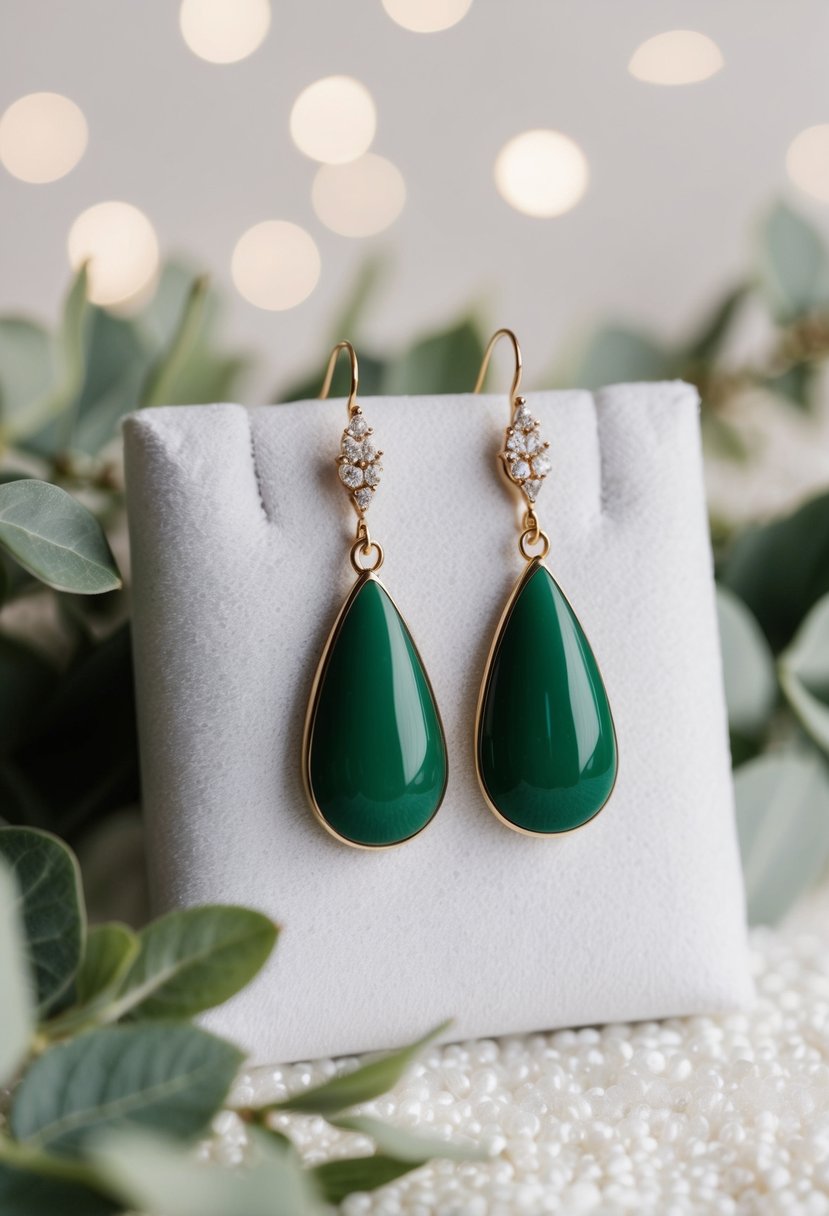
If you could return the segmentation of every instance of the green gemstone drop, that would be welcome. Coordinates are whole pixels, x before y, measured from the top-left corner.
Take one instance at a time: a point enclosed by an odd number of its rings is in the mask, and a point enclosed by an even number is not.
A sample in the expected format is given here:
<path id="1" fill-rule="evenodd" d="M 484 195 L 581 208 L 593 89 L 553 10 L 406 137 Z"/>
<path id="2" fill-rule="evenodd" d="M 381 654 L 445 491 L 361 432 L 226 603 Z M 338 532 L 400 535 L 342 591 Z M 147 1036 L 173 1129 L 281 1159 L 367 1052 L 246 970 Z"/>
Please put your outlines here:
<path id="1" fill-rule="evenodd" d="M 617 773 L 617 743 L 610 707 L 597 662 L 575 613 L 549 571 L 537 561 L 532 563 L 520 582 L 498 636 L 485 679 L 476 746 L 478 773 L 489 801 L 510 825 L 527 832 L 546 835 L 566 832 L 585 824 L 603 808 L 611 793 Z"/>
<path id="2" fill-rule="evenodd" d="M 326 824 L 345 841 L 370 848 L 404 842 L 426 826 L 439 808 L 447 781 L 447 753 L 441 723 L 429 682 L 408 629 L 391 598 L 375 577 L 360 579 L 348 600 L 323 660 L 307 740 L 306 774 L 312 799 Z"/>

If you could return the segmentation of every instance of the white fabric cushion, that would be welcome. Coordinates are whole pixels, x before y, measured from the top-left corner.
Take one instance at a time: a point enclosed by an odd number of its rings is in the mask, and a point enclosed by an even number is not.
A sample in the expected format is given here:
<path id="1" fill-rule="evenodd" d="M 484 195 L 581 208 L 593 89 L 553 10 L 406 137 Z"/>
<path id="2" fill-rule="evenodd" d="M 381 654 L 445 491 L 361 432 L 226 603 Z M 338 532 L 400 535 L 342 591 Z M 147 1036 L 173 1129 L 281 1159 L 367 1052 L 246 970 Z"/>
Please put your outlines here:
<path id="1" fill-rule="evenodd" d="M 582 621 L 604 674 L 619 737 L 619 776 L 611 802 L 594 822 L 571 836 L 541 840 L 510 833 L 484 806 L 474 772 L 472 735 L 477 691 L 493 628 L 523 565 L 517 551 L 517 506 L 494 460 L 509 415 L 506 396 L 365 399 L 361 404 L 384 455 L 385 474 L 368 521 L 387 551 L 382 576 L 409 624 L 432 680 L 447 734 L 451 772 L 445 802 L 433 824 L 417 839 L 388 853 L 351 850 L 322 831 L 305 803 L 299 758 L 305 706 L 321 648 L 354 576 L 347 558 L 356 520 L 332 464 L 347 415 L 342 400 L 248 409 L 235 405 L 150 409 L 125 423 L 128 499 L 134 579 L 134 633 L 144 790 L 153 891 L 158 908 L 230 900 L 264 909 L 284 927 L 272 961 L 251 987 L 205 1021 L 243 1044 L 257 1059 L 276 1061 L 371 1050 L 405 1042 L 449 1015 L 456 1038 L 724 1010 L 745 1004 L 751 992 L 703 486 L 696 394 L 680 383 L 529 394 L 529 406 L 541 421 L 554 467 L 539 498 L 538 513 L 553 542 L 548 563 Z"/>

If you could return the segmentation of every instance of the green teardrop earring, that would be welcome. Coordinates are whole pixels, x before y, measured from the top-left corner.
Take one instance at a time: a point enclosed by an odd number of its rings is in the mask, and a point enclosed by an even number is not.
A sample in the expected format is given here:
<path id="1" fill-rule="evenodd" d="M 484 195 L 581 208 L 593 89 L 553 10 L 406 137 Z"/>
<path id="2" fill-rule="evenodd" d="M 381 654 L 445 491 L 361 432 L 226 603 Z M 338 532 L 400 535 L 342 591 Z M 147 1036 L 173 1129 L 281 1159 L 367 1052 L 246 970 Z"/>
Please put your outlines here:
<path id="1" fill-rule="evenodd" d="M 500 821 L 517 832 L 534 836 L 560 835 L 585 825 L 605 807 L 615 784 L 618 762 L 615 728 L 605 687 L 594 655 L 575 612 L 544 563 L 550 547 L 549 537 L 541 529 L 533 506 L 552 466 L 539 427 L 520 392 L 522 355 L 514 332 L 500 328 L 488 343 L 474 392 L 480 392 L 494 346 L 502 336 L 510 339 L 516 358 L 510 397 L 512 416 L 499 457 L 508 480 L 521 494 L 524 508 L 519 550 L 527 565 L 509 598 L 496 631 L 481 684 L 476 717 L 475 759 L 479 782 L 487 804 Z"/>
<path id="2" fill-rule="evenodd" d="M 357 402 L 358 362 L 353 346 L 344 340 L 333 347 L 320 397 L 327 398 L 339 353 L 346 351 L 351 363 L 351 387 L 348 400 L 348 423 L 342 435 L 337 463 L 340 479 L 359 518 L 349 560 L 358 576 L 334 623 L 316 673 L 307 711 L 303 743 L 303 776 L 312 810 L 325 829 L 346 845 L 366 849 L 383 849 L 408 841 L 425 829 L 441 805 L 447 782 L 447 752 L 442 725 L 428 676 L 403 618 L 376 573 L 383 562 L 383 548 L 370 536 L 365 517 L 380 481 L 382 452 L 376 450 L 372 432 Z"/>

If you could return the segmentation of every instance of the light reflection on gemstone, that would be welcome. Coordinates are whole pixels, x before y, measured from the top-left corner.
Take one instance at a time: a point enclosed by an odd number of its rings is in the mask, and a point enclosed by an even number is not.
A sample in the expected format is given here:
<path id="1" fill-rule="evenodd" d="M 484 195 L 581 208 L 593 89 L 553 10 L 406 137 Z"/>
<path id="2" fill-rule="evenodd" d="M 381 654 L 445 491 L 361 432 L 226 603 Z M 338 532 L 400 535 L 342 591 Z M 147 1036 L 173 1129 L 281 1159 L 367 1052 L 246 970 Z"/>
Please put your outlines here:
<path id="1" fill-rule="evenodd" d="M 501 455 L 507 475 L 520 489 L 530 504 L 535 503 L 545 477 L 552 471 L 552 463 L 546 453 L 548 445 L 541 436 L 538 422 L 533 416 L 524 399 L 519 397 L 516 401 L 512 423 L 506 430 L 503 450 Z"/>
<path id="2" fill-rule="evenodd" d="M 346 434 L 343 440 L 342 450 L 348 461 L 354 464 L 358 463 L 363 457 L 363 448 L 361 443 L 350 436 Z"/>
<path id="3" fill-rule="evenodd" d="M 362 414 L 355 414 L 352 418 L 347 429 L 351 436 L 359 438 L 366 434 L 369 429 L 368 424 Z"/>
<path id="4" fill-rule="evenodd" d="M 340 455 L 337 460 L 339 478 L 351 492 L 351 499 L 361 517 L 373 500 L 375 487 L 380 483 L 382 467 L 379 463 L 382 453 L 369 438 L 373 431 L 357 406 L 342 434 Z"/>
<path id="5" fill-rule="evenodd" d="M 364 478 L 363 470 L 356 466 L 347 463 L 339 465 L 339 474 L 340 478 L 346 486 L 353 489 L 362 485 Z"/>

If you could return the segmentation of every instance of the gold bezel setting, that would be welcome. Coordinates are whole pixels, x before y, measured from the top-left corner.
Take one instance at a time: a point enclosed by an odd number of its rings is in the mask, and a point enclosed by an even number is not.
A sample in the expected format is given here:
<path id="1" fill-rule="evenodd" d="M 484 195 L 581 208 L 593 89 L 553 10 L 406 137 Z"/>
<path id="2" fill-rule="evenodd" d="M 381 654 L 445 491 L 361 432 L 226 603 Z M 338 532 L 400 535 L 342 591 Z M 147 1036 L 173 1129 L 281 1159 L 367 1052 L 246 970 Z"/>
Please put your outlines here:
<path id="1" fill-rule="evenodd" d="M 514 586 L 501 613 L 488 653 L 477 698 L 473 739 L 475 771 L 481 793 L 491 813 L 505 826 L 518 834 L 538 839 L 558 839 L 575 833 L 590 825 L 605 808 L 613 794 L 618 778 L 618 741 L 614 717 L 611 708 L 610 717 L 616 755 L 616 767 L 613 783 L 600 807 L 588 819 L 572 828 L 556 832 L 537 832 L 518 826 L 502 814 L 489 795 L 481 771 L 479 745 L 481 721 L 494 658 L 515 604 L 522 590 L 537 569 L 544 567 L 550 577 L 555 578 L 546 566 L 542 557 L 535 557 L 530 559 Z M 559 591 L 575 618 L 579 619 L 569 599 L 555 579 Z M 597 659 L 596 664 L 600 677 L 605 682 Z"/>
<path id="2" fill-rule="evenodd" d="M 316 669 L 307 706 L 303 733 L 302 752 L 302 773 L 305 792 L 315 818 L 332 837 L 352 848 L 367 852 L 380 852 L 395 848 L 416 838 L 429 827 L 440 809 L 445 797 L 449 776 L 448 755 L 445 732 L 439 708 L 427 670 L 409 627 L 397 604 L 380 578 L 371 569 L 360 572 L 339 611 L 329 633 Z M 374 845 L 360 843 L 340 834 L 327 820 L 315 797 L 310 770 L 310 763 L 314 724 L 321 689 L 329 659 L 340 633 L 347 614 L 360 591 L 369 580 L 377 583 L 388 597 L 400 617 L 420 666 L 434 707 L 444 753 L 444 776 L 440 794 L 431 816 L 417 831 L 402 839 L 388 844 Z"/>

